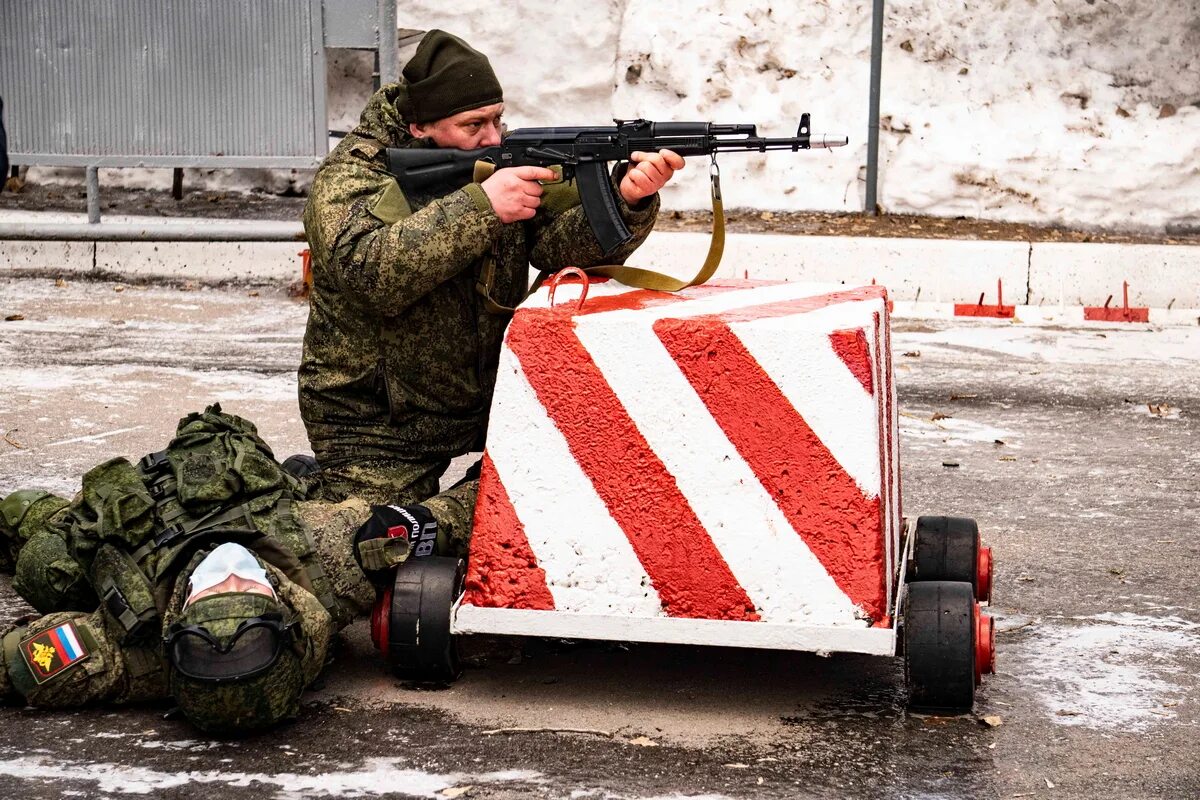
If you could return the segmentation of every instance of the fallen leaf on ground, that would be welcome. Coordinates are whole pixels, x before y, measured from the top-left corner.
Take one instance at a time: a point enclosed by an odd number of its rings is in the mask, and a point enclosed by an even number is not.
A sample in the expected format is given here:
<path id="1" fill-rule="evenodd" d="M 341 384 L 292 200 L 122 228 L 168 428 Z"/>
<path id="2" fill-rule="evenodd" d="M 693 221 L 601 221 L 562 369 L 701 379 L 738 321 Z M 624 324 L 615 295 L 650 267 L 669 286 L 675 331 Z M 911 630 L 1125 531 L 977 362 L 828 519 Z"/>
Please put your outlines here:
<path id="1" fill-rule="evenodd" d="M 1148 411 L 1151 415 L 1159 417 L 1173 417 L 1178 415 L 1180 409 L 1165 403 L 1159 404 L 1147 404 Z"/>
<path id="2" fill-rule="evenodd" d="M 940 412 L 936 412 L 930 417 L 931 421 L 938 421 L 944 419 L 951 418 L 951 416 L 947 414 Z"/>
<path id="3" fill-rule="evenodd" d="M 645 736 L 641 736 L 628 740 L 629 744 L 647 747 L 655 747 L 659 746 L 657 742 Z"/>
<path id="4" fill-rule="evenodd" d="M 1002 718 L 998 715 L 987 715 L 980 718 L 980 721 L 985 725 L 993 728 L 1001 726 L 1003 722 Z"/>
<path id="5" fill-rule="evenodd" d="M 5 321 L 20 321 L 25 319 L 23 315 L 19 314 L 13 314 L 5 317 Z"/>
<path id="6" fill-rule="evenodd" d="M 452 787 L 443 790 L 440 794 L 441 797 L 450 798 L 455 798 L 460 797 L 468 793 L 473 787 L 473 785 L 462 785 L 464 786 Z"/>

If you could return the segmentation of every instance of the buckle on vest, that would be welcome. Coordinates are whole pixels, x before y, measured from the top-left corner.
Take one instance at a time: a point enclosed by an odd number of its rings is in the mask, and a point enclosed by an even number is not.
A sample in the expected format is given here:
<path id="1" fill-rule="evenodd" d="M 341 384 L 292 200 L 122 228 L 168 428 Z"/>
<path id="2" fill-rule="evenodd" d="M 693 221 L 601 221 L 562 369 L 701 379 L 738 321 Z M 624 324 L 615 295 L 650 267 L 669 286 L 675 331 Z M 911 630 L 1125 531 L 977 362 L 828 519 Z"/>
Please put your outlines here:
<path id="1" fill-rule="evenodd" d="M 169 463 L 167 455 L 167 450 L 162 450 L 145 455 L 139 462 L 139 467 L 145 474 L 154 474 L 163 470 Z"/>
<path id="2" fill-rule="evenodd" d="M 186 534 L 186 532 L 182 525 L 175 523 L 165 527 L 156 538 L 155 542 L 158 547 L 164 547 L 169 545 L 176 539 Z"/>
<path id="3" fill-rule="evenodd" d="M 150 621 L 138 618 L 121 590 L 113 582 L 108 584 L 102 596 L 102 600 L 111 616 L 121 625 L 131 639 L 138 639 L 143 638 L 152 631 Z"/>

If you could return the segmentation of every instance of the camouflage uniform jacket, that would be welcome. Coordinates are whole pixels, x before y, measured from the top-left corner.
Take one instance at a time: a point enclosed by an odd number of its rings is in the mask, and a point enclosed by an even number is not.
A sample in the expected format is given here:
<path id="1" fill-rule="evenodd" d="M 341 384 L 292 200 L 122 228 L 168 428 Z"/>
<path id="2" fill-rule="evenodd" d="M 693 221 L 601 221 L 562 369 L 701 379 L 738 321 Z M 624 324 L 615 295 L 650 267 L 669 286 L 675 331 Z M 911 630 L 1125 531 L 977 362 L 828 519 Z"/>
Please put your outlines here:
<path id="1" fill-rule="evenodd" d="M 505 306 L 516 306 L 526 295 L 530 265 L 541 271 L 623 261 L 651 231 L 659 203 L 657 195 L 633 209 L 616 199 L 635 239 L 605 259 L 584 216 L 576 188 L 565 185 L 549 186 L 536 217 L 524 222 L 502 225 L 478 183 L 439 197 L 405 197 L 387 169 L 385 147 L 429 147 L 426 140 L 413 139 L 396 109 L 404 84 L 383 86 L 369 101 L 358 125 L 325 160 L 314 180 L 304 218 L 313 263 L 313 292 L 299 375 L 300 407 L 317 460 L 328 469 L 363 459 L 447 459 L 481 447 L 507 315 L 490 313 L 477 287 L 485 258 L 494 258 L 493 300 Z"/>

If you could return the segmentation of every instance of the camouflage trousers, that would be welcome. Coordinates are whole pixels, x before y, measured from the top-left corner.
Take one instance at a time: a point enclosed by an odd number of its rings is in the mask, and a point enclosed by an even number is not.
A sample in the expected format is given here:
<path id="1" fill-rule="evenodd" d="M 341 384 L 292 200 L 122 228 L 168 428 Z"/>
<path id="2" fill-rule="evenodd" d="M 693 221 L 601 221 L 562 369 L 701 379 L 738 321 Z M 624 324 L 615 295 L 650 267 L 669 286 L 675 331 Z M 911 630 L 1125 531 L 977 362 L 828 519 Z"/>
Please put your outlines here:
<path id="1" fill-rule="evenodd" d="M 479 464 L 472 466 L 461 481 L 444 491 L 440 491 L 440 479 L 450 465 L 448 460 L 424 461 L 406 461 L 395 459 L 375 459 L 322 470 L 314 499 L 338 503 L 354 496 L 376 505 L 390 504 L 399 505 L 419 504 L 429 509 L 438 523 L 437 555 L 464 557 L 467 555 L 478 488 Z"/>

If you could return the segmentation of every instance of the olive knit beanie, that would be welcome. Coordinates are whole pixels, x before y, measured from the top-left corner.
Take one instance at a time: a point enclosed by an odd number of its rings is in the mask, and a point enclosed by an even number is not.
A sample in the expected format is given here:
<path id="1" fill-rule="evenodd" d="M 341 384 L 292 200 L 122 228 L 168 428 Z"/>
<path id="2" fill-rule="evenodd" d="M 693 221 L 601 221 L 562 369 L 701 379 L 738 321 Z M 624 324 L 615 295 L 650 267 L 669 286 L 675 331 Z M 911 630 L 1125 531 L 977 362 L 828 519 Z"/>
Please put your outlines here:
<path id="1" fill-rule="evenodd" d="M 399 111 L 408 123 L 424 123 L 436 121 L 465 111 L 502 102 L 503 96 L 500 84 L 486 56 L 474 49 L 463 40 L 446 32 L 434 29 L 429 31 L 421 41 L 414 55 L 401 72 L 407 83 L 407 95 L 401 99 Z"/>

